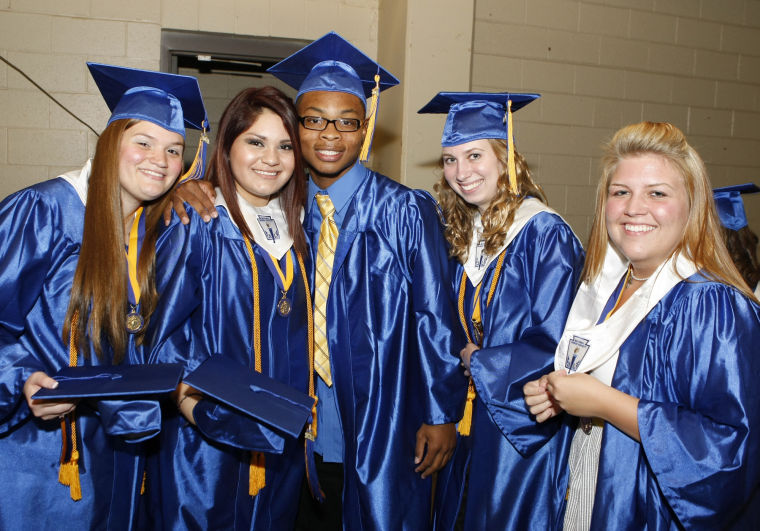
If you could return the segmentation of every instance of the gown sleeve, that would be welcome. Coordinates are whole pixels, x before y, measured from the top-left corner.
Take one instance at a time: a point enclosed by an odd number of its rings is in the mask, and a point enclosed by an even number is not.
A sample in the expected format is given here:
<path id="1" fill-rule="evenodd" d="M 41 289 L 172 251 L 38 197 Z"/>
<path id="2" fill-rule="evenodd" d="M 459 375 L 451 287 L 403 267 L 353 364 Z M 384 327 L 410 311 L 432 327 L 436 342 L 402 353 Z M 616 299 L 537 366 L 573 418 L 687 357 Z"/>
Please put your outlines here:
<path id="1" fill-rule="evenodd" d="M 34 371 L 45 371 L 44 364 L 31 352 L 26 349 L 20 340 L 26 329 L 26 318 L 42 293 L 44 281 L 56 256 L 57 242 L 63 242 L 60 230 L 59 213 L 33 190 L 27 189 L 9 197 L 0 204 L 0 276 L 0 434 L 5 433 L 31 415 L 23 394 L 23 385 Z"/>
<path id="2" fill-rule="evenodd" d="M 660 383 L 667 382 L 669 389 L 660 399 L 639 400 L 638 421 L 641 443 L 647 461 L 665 498 L 684 528 L 722 528 L 749 498 L 760 480 L 760 396 L 756 390 L 760 369 L 757 347 L 760 342 L 760 309 L 734 289 L 717 283 L 688 297 L 669 312 L 656 335 L 658 358 L 664 359 L 663 366 L 655 377 Z"/>
<path id="3" fill-rule="evenodd" d="M 569 226 L 552 215 L 549 225 L 543 221 L 531 222 L 522 229 L 527 233 L 519 236 L 527 244 L 524 248 L 522 279 L 530 302 L 530 325 L 514 334 L 515 342 L 478 349 L 471 358 L 471 372 L 478 394 L 484 402 L 493 421 L 517 450 L 524 456 L 532 454 L 546 442 L 560 427 L 560 422 L 555 419 L 541 424 L 535 422 L 526 407 L 522 389 L 525 384 L 553 370 L 554 354 L 576 291 L 584 256 L 582 248 Z M 508 309 L 503 312 L 503 323 L 496 314 L 493 326 L 511 326 Z M 514 298 L 512 290 L 506 289 L 501 292 L 505 298 Z M 493 311 L 498 311 L 500 305 L 515 304 L 501 299 Z"/>
<path id="4" fill-rule="evenodd" d="M 420 357 L 423 379 L 422 383 L 429 392 L 425 393 L 426 424 L 440 424 L 458 422 L 462 416 L 467 389 L 467 382 L 459 365 L 457 350 L 466 340 L 458 319 L 454 291 L 447 288 L 453 276 L 454 263 L 448 256 L 448 246 L 443 235 L 439 212 L 431 197 L 426 192 L 416 191 L 406 211 L 407 218 L 398 225 L 406 230 L 400 232 L 406 243 L 407 261 L 411 277 L 412 302 L 415 321 L 409 325 L 415 335 Z"/>

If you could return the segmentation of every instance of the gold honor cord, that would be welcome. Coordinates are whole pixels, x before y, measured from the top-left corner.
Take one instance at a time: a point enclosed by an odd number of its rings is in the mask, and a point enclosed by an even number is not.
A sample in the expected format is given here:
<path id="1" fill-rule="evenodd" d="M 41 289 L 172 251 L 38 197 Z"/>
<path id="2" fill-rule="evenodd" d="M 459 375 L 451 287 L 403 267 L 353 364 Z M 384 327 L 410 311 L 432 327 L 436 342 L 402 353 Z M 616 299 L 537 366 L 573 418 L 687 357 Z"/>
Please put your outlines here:
<path id="1" fill-rule="evenodd" d="M 126 252 L 128 267 L 128 276 L 131 288 L 134 295 L 134 305 L 130 304 L 130 309 L 126 317 L 126 328 L 129 333 L 139 333 L 142 329 L 144 324 L 144 320 L 138 309 L 141 293 L 137 270 L 139 239 L 139 229 L 141 217 L 143 213 L 143 207 L 139 207 L 135 212 L 132 226 L 130 230 L 127 253 Z"/>
<path id="2" fill-rule="evenodd" d="M 458 426 L 458 432 L 463 436 L 469 436 L 471 431 L 473 409 L 476 392 L 472 377 L 469 377 L 467 397 L 463 416 Z M 467 278 L 466 272 L 463 271 L 458 296 L 458 312 L 461 324 L 464 330 L 469 343 L 473 343 L 464 313 L 464 301 Z M 486 309 L 490 305 L 499 278 L 502 270 L 506 252 L 506 248 L 501 254 L 496 265 L 486 301 Z M 478 346 L 482 346 L 483 337 L 481 340 Z M 480 295 L 478 290 L 477 295 Z"/>
<path id="3" fill-rule="evenodd" d="M 253 319 L 252 323 L 255 372 L 262 373 L 261 347 L 261 332 L 259 286 L 258 271 L 255 258 L 250 240 L 246 235 L 242 235 L 244 240 L 251 264 L 253 295 Z M 249 468 L 249 495 L 256 496 L 262 488 L 266 486 L 265 473 L 265 457 L 263 453 L 259 452 L 251 452 L 251 456 Z"/>
<path id="4" fill-rule="evenodd" d="M 278 274 L 281 281 L 282 289 L 281 297 L 277 304 L 277 309 L 279 314 L 284 317 L 288 315 L 292 309 L 289 301 L 287 298 L 287 292 L 292 284 L 294 269 L 292 256 L 290 250 L 286 254 L 286 272 L 284 275 L 277 260 L 270 254 L 270 258 L 274 267 Z"/>
<path id="5" fill-rule="evenodd" d="M 60 460 L 58 481 L 62 484 L 70 487 L 70 495 L 72 500 L 77 501 L 82 498 L 78 464 L 79 460 L 79 453 L 77 444 L 76 411 L 73 411 L 61 419 L 62 443 L 62 447 Z M 69 348 L 69 367 L 76 367 L 78 362 L 78 355 L 76 343 L 76 331 L 78 324 L 78 311 L 75 311 L 71 321 Z M 71 434 L 71 452 L 67 461 L 68 450 L 67 439 L 67 421 L 70 426 Z"/>

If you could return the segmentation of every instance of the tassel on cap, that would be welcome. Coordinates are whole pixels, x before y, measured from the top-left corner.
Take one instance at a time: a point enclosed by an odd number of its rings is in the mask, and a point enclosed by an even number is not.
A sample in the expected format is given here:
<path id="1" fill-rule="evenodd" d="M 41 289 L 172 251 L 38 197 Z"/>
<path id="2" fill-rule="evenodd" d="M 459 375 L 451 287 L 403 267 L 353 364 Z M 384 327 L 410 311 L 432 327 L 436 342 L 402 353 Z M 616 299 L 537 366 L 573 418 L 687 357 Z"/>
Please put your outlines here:
<path id="1" fill-rule="evenodd" d="M 518 191 L 516 169 L 514 150 L 514 137 L 512 133 L 513 129 L 512 124 L 512 112 L 511 110 L 512 102 L 511 98 L 507 103 L 507 121 L 508 161 L 508 173 L 511 192 L 515 195 L 518 195 Z"/>
<path id="2" fill-rule="evenodd" d="M 379 73 L 374 76 L 375 86 L 372 90 L 372 94 L 370 100 L 370 111 L 367 120 L 367 130 L 360 154 L 359 158 L 360 162 L 367 162 L 373 138 L 378 107 L 379 105 L 379 95 L 380 89 L 379 85 L 380 79 Z"/>
<path id="3" fill-rule="evenodd" d="M 190 167 L 179 179 L 179 183 L 181 183 L 191 179 L 201 179 L 204 173 L 207 149 L 209 142 L 207 131 L 208 125 L 207 119 L 203 121 L 203 126 L 197 150 L 193 161 Z"/>

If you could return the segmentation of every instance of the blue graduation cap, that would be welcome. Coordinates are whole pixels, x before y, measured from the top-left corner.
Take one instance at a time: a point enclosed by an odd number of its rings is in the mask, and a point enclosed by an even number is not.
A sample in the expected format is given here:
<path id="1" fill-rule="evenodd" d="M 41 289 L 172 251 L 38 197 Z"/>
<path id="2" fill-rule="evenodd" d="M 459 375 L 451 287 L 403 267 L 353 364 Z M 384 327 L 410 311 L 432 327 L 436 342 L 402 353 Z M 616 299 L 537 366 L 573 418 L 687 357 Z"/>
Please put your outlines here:
<path id="1" fill-rule="evenodd" d="M 516 179 L 516 171 L 514 159 L 514 137 L 512 123 L 512 112 L 516 111 L 538 98 L 540 94 L 526 93 L 439 92 L 434 98 L 418 111 L 419 114 L 447 114 L 441 142 L 442 147 L 452 147 L 475 140 L 488 139 L 500 139 L 508 141 L 508 169 L 511 191 L 516 194 L 518 190 Z"/>
<path id="2" fill-rule="evenodd" d="M 217 400 L 241 412 L 294 437 L 299 436 L 309 418 L 314 401 L 311 397 L 269 377 L 254 371 L 229 358 L 219 355 L 213 355 L 185 378 L 184 382 Z"/>
<path id="3" fill-rule="evenodd" d="M 735 185 L 717 188 L 713 189 L 715 203 L 721 222 L 726 228 L 733 230 L 738 230 L 748 225 L 743 201 L 741 195 L 760 192 L 760 188 L 753 183 L 744 183 L 746 184 Z"/>
<path id="4" fill-rule="evenodd" d="M 196 77 L 89 62 L 88 68 L 112 114 L 108 121 L 109 126 L 114 121 L 128 118 L 148 121 L 179 134 L 184 138 L 186 127 L 203 131 L 195 159 L 191 167 L 181 179 L 202 177 L 206 150 L 208 123 L 207 114 Z"/>
<path id="5" fill-rule="evenodd" d="M 52 377 L 59 382 L 55 389 L 41 389 L 31 398 L 38 399 L 100 398 L 115 397 L 136 397 L 144 395 L 160 394 L 172 392 L 178 384 L 182 375 L 183 369 L 181 364 L 155 364 L 135 365 L 124 364 L 120 365 L 64 367 Z"/>
<path id="6" fill-rule="evenodd" d="M 442 139 L 442 147 L 450 147 L 475 140 L 492 138 L 507 140 L 508 134 L 508 110 L 515 112 L 541 96 L 537 94 L 507 93 L 453 92 L 439 92 L 434 98 L 418 111 L 419 114 L 447 114 Z"/>
<path id="7" fill-rule="evenodd" d="M 345 39 L 334 32 L 330 32 L 271 67 L 267 71 L 297 90 L 296 102 L 304 93 L 315 91 L 343 92 L 357 96 L 366 107 L 366 99 L 370 99 L 368 118 L 369 124 L 360 159 L 367 160 L 373 133 L 378 104 L 379 92 L 399 84 L 399 80 Z"/>

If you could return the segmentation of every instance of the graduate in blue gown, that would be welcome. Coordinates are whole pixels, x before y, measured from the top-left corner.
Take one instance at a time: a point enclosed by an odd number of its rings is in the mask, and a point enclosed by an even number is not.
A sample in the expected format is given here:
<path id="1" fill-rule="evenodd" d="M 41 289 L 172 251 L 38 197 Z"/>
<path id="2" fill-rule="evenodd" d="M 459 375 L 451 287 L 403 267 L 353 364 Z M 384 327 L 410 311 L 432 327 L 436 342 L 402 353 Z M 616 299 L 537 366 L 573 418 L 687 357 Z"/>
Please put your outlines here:
<path id="1" fill-rule="evenodd" d="M 536 425 L 523 402 L 522 387 L 553 365 L 554 351 L 576 289 L 583 260 L 583 249 L 571 229 L 549 206 L 540 187 L 533 181 L 525 159 L 514 149 L 511 113 L 539 97 L 533 94 L 447 92 L 438 94 L 420 113 L 447 113 L 442 142 L 442 178 L 436 186 L 446 223 L 446 237 L 459 264 L 452 289 L 458 295 L 460 325 L 467 330 L 467 344 L 460 347 L 463 365 L 472 376 L 465 415 L 459 426 L 460 435 L 453 460 L 439 475 L 435 513 L 435 529 L 453 529 L 463 522 L 464 529 L 544 529 L 551 523 L 551 500 L 544 486 L 550 480 L 554 466 L 556 441 L 550 437 L 557 426 Z"/>
<path id="2" fill-rule="evenodd" d="M 4 486 L 0 504 L 0 528 L 132 529 L 144 479 L 142 441 L 158 433 L 162 421 L 157 400 L 38 400 L 31 398 L 40 388 L 54 389 L 59 384 L 50 377 L 67 366 L 131 364 L 144 363 L 151 357 L 150 347 L 162 328 L 160 291 L 166 274 L 155 273 L 156 255 L 161 253 L 160 220 L 164 195 L 181 175 L 185 127 L 201 128 L 205 113 L 196 79 L 189 77 L 90 63 L 90 70 L 113 113 L 97 144 L 95 158 L 81 169 L 12 194 L 0 204 L 1 263 L 0 296 L 4 302 L 0 314 L 0 472 Z"/>
<path id="3" fill-rule="evenodd" d="M 760 370 L 757 346 L 760 341 L 760 306 L 732 262 L 720 236 L 720 226 L 704 164 L 681 132 L 672 124 L 645 122 L 621 128 L 607 145 L 583 280 L 556 352 L 555 371 L 525 386 L 526 401 L 539 422 L 563 413 L 565 445 L 555 481 L 544 486 L 556 499 L 558 529 L 756 529 L 760 523 L 760 504 L 755 496 L 760 482 L 760 397 L 755 390 Z"/>
<path id="4" fill-rule="evenodd" d="M 435 203 L 426 192 L 411 190 L 359 163 L 367 158 L 379 91 L 399 83 L 394 77 L 337 34 L 331 32 L 270 69 L 272 73 L 298 90 L 296 105 L 301 121 L 301 148 L 310 172 L 304 225 L 315 262 L 315 336 L 319 335 L 318 311 L 324 311 L 322 345 L 324 366 L 320 364 L 317 391 L 318 430 L 314 448 L 322 487 L 330 487 L 323 507 L 311 502 L 307 493 L 302 493 L 298 529 L 425 529 L 430 516 L 431 474 L 449 459 L 454 443 L 454 424 L 461 416 L 466 388 L 454 354 L 459 335 L 453 296 L 445 287 L 451 269 Z M 322 245 L 332 224 L 338 233 L 330 272 L 322 269 L 325 256 Z M 330 282 L 318 285 L 320 275 Z M 323 481 L 330 469 L 330 484 Z M 328 197 L 334 211 L 324 205 Z"/>
<path id="5" fill-rule="evenodd" d="M 298 123 L 292 101 L 277 88 L 246 88 L 229 103 L 220 120 L 216 146 L 209 163 L 208 178 L 216 188 L 218 217 L 206 225 L 191 210 L 189 226 L 172 225 L 173 260 L 187 264 L 167 289 L 182 310 L 194 308 L 190 327 L 161 348 L 162 361 L 181 362 L 191 371 L 210 355 L 226 356 L 240 364 L 242 370 L 258 371 L 304 393 L 313 392 L 309 325 L 311 317 L 310 290 L 304 274 L 309 267 L 308 250 L 301 223 L 306 184 L 297 135 Z M 157 454 L 151 458 L 148 477 L 150 523 L 145 526 L 163 529 L 292 529 L 305 466 L 303 438 L 291 438 L 183 384 L 177 398 L 182 416 L 175 406 L 168 409 Z"/>

